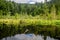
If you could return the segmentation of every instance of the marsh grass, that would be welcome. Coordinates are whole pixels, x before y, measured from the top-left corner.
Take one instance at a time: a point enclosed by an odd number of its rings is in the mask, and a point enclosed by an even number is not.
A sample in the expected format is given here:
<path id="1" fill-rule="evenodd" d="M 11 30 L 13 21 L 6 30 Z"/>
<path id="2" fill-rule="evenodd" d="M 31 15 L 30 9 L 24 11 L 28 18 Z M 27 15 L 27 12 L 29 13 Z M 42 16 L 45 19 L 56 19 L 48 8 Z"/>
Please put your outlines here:
<path id="1" fill-rule="evenodd" d="M 21 25 L 19 24 L 25 25 L 23 24 L 28 25 L 28 24 L 31 25 L 29 24 L 38 25 L 60 25 L 60 20 L 47 20 L 35 19 L 0 19 L 0 23 L 11 24 L 17 25 L 17 24 Z"/>
<path id="2" fill-rule="evenodd" d="M 0 38 L 7 36 L 16 35 L 14 34 L 19 34 L 20 32 L 20 34 L 24 33 L 27 28 L 29 31 L 25 33 L 30 33 L 39 34 L 48 35 L 52 37 L 60 36 L 60 20 L 47 20 L 35 19 L 0 19 L 0 31 L 1 29 L 0 33 L 1 37 Z"/>

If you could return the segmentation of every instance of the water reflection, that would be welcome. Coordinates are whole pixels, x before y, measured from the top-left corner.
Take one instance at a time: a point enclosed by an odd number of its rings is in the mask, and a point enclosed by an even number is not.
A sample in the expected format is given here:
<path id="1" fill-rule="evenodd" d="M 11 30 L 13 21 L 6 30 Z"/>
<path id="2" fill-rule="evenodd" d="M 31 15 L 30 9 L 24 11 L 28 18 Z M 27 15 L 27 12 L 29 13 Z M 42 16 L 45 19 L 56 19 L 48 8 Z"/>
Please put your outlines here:
<path id="1" fill-rule="evenodd" d="M 57 40 L 59 39 L 55 39 L 48 36 L 37 35 L 31 34 L 16 34 L 16 35 L 9 37 L 7 37 L 0 40 Z"/>
<path id="2" fill-rule="evenodd" d="M 60 39 L 60 27 L 54 26 L 49 25 L 51 26 L 47 25 L 49 26 L 42 25 L 44 26 L 40 25 L 35 26 L 31 25 L 25 26 L 19 26 L 21 25 L 16 26 L 12 24 L 9 26 L 4 23 L 0 25 L 3 27 L 0 27 L 0 39 L 2 40 L 56 40 Z M 34 34 L 29 34 L 30 33 L 34 33 Z M 41 34 L 39 35 L 37 35 L 37 34 Z M 40 36 L 43 35 L 45 36 Z M 56 38 L 58 39 L 53 39 Z M 33 35 L 35 34 L 36 34 L 36 35 Z M 3 25 L 5 26 L 2 26 Z M 15 35 L 16 34 L 18 35 Z M 15 36 L 12 36 L 13 35 Z M 8 37 L 7 38 L 7 36 L 8 36 Z M 10 36 L 10 37 L 9 38 L 9 36 Z M 6 37 L 6 38 L 5 39 L 5 37 Z M 52 37 L 54 38 L 51 38 Z M 4 39 L 2 39 L 2 38 L 3 38 Z"/>

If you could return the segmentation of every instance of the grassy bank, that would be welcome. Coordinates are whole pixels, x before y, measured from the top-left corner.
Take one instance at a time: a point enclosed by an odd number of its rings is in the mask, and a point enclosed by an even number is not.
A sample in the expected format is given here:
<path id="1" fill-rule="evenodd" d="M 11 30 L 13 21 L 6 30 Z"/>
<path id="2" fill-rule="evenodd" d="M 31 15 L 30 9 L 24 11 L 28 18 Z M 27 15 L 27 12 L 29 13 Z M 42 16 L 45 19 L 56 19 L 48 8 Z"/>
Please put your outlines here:
<path id="1" fill-rule="evenodd" d="M 0 19 L 0 23 L 11 24 L 18 25 L 16 24 L 21 25 L 21 24 L 24 25 L 32 25 L 30 24 L 35 25 L 53 25 L 57 26 L 60 25 L 60 20 L 47 20 L 35 19 Z"/>
<path id="2" fill-rule="evenodd" d="M 41 34 L 48 35 L 52 37 L 60 36 L 60 20 L 46 20 L 34 19 L 0 19 L 0 31 L 1 29 L 0 34 L 1 35 L 0 38 L 7 36 L 9 36 L 20 33 L 24 33 L 27 28 L 29 31 L 25 33 L 30 33 Z"/>

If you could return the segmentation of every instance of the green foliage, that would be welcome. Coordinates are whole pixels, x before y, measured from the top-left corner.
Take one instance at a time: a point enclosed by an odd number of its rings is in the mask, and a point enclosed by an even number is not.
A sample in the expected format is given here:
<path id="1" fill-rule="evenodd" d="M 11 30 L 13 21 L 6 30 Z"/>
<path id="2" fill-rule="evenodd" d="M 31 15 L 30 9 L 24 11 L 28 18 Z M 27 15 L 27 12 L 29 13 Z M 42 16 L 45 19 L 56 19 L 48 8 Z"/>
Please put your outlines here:
<path id="1" fill-rule="evenodd" d="M 14 18 L 18 18 L 16 16 L 16 12 L 17 14 L 20 18 L 21 13 L 23 16 L 28 15 L 26 16 L 32 15 L 33 16 L 37 16 L 37 15 L 41 17 L 41 19 L 45 19 L 43 18 L 48 19 L 60 19 L 60 18 L 58 18 L 60 15 L 60 6 L 56 3 L 58 3 L 58 0 L 52 0 L 49 2 L 46 1 L 45 3 L 41 3 L 31 4 L 24 4 L 16 3 L 12 1 L 1 0 L 0 3 L 0 15 L 3 15 L 0 17 L 0 18 L 4 18 L 2 16 L 6 16 L 7 17 L 6 15 L 14 16 Z M 53 18 L 54 17 L 56 18 Z"/>

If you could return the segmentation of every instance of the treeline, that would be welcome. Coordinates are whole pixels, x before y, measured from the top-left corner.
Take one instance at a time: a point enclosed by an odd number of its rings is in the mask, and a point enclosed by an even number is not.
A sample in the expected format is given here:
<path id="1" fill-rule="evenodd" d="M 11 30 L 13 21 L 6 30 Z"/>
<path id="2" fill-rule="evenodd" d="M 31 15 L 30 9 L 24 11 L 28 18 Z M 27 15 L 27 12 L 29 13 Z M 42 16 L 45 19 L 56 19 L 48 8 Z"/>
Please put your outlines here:
<path id="1" fill-rule="evenodd" d="M 46 0 L 45 3 L 40 2 L 42 3 L 29 4 L 25 4 L 17 3 L 12 1 L 0 0 L 0 15 L 8 15 L 12 16 L 18 14 L 25 14 L 34 16 L 39 15 L 43 16 L 50 17 L 53 19 L 53 18 L 56 19 L 56 16 L 60 16 L 59 13 L 60 15 L 60 0 L 52 0 L 48 2 Z M 59 19 L 59 18 L 58 17 L 58 19 Z"/>

